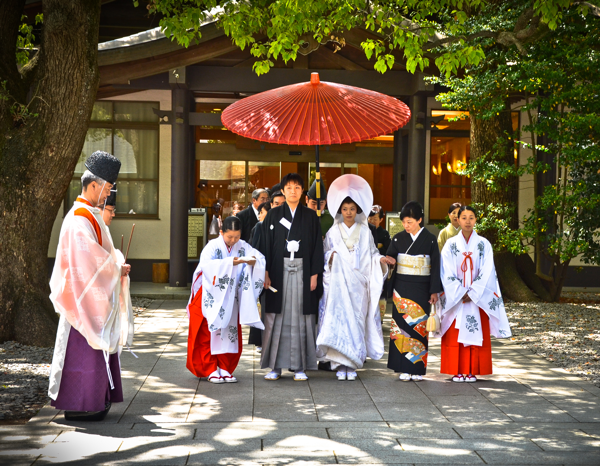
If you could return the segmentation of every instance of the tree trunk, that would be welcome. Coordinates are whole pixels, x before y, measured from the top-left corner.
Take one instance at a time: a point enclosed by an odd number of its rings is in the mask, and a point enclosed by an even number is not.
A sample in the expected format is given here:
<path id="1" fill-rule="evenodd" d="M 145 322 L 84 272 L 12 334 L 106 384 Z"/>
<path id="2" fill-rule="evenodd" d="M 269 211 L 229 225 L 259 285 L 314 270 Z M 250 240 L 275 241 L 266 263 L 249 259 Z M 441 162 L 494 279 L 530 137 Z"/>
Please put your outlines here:
<path id="1" fill-rule="evenodd" d="M 470 151 L 471 160 L 476 161 L 481 160 L 514 165 L 514 141 L 511 136 L 513 132 L 510 108 L 508 102 L 505 111 L 492 118 L 479 118 L 476 114 L 471 114 Z M 484 210 L 497 205 L 511 207 L 513 211 L 509 212 L 508 224 L 511 229 L 518 229 L 518 178 L 515 176 L 495 177 L 492 190 L 487 183 L 488 179 L 474 179 L 471 186 L 473 203 L 483 205 L 483 211 L 480 215 L 494 215 Z M 528 287 L 519 274 L 516 265 L 514 255 L 507 252 L 495 254 L 498 277 L 504 295 L 512 300 L 523 302 L 539 300 Z M 493 246 L 495 250 L 502 249 L 498 243 L 498 230 L 490 228 L 477 231 L 488 239 Z"/>
<path id="2" fill-rule="evenodd" d="M 516 265 L 519 274 L 527 286 L 544 301 L 552 301 L 552 297 L 547 288 L 540 278 L 536 274 L 536 266 L 529 254 L 522 254 L 515 257 Z"/>
<path id="3" fill-rule="evenodd" d="M 494 260 L 497 272 L 498 280 L 501 287 L 503 296 L 513 301 L 520 302 L 538 302 L 542 300 L 537 296 L 526 286 L 521 277 L 516 263 L 514 254 L 507 251 L 502 251 L 494 254 Z"/>
<path id="4" fill-rule="evenodd" d="M 13 340 L 32 345 L 51 346 L 54 342 L 57 318 L 49 298 L 47 255 L 52 227 L 82 149 L 98 85 L 97 48 L 101 0 L 44 0 L 43 5 L 44 20 L 40 50 L 34 59 L 21 70 L 17 69 L 15 54 L 17 32 L 25 1 L 0 2 L 0 80 L 6 83 L 6 90 L 0 99 L 0 270 L 0 341 Z M 16 104 L 28 106 L 25 113 Z"/>
<path id="5" fill-rule="evenodd" d="M 476 115 L 471 115 L 470 146 L 470 160 L 477 161 L 481 159 L 514 165 L 514 141 L 511 136 L 513 132 L 510 108 L 507 103 L 507 110 L 492 118 L 480 118 Z M 473 203 L 482 203 L 486 207 L 497 205 L 512 207 L 509 220 L 509 226 L 514 229 L 518 228 L 518 179 L 515 175 L 502 177 L 498 176 L 493 179 L 493 190 L 487 185 L 488 179 L 474 179 L 471 187 Z M 495 247 L 498 235 L 497 231 L 489 230 L 485 232 L 487 238 Z"/>

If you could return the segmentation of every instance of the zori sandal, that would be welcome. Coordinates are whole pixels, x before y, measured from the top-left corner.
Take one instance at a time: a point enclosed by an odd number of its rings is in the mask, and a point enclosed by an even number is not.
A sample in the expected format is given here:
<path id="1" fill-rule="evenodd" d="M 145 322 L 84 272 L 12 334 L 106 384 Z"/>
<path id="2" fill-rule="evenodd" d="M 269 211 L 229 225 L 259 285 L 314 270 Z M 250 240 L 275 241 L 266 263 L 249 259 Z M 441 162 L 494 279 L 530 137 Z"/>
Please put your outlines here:
<path id="1" fill-rule="evenodd" d="M 219 370 L 215 371 L 207 378 L 208 382 L 219 384 L 225 383 L 224 379 L 223 379 L 218 371 Z"/>
<path id="2" fill-rule="evenodd" d="M 237 378 L 231 375 L 228 371 L 221 369 L 220 370 L 220 374 L 223 379 L 225 383 L 234 383 L 238 382 Z"/>
<path id="3" fill-rule="evenodd" d="M 281 376 L 280 372 L 272 371 L 263 377 L 268 381 L 274 381 L 278 380 Z"/>
<path id="4" fill-rule="evenodd" d="M 296 371 L 294 375 L 294 380 L 297 381 L 306 381 L 308 380 L 308 376 L 302 371 Z"/>

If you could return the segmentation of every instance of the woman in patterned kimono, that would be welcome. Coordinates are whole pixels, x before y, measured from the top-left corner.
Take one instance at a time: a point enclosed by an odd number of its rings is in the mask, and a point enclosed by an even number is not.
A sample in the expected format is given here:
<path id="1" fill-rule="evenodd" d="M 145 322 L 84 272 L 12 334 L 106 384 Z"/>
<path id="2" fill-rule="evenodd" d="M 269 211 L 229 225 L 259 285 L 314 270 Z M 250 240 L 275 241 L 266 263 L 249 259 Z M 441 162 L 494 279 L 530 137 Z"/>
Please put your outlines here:
<path id="1" fill-rule="evenodd" d="M 396 259 L 397 263 L 396 275 L 394 280 L 393 301 L 388 367 L 400 373 L 400 381 L 421 381 L 426 372 L 428 349 L 428 333 L 426 329 L 426 322 L 430 312 L 431 304 L 435 304 L 442 289 L 440 278 L 440 257 L 436 237 L 420 225 L 423 217 L 423 210 L 419 203 L 411 201 L 402 208 L 400 216 L 405 230 L 395 235 L 387 251 L 387 255 Z"/>
<path id="2" fill-rule="evenodd" d="M 238 364 L 241 355 L 242 345 L 240 324 L 264 329 L 257 307 L 257 299 L 263 288 L 265 273 L 265 260 L 263 255 L 240 238 L 241 234 L 241 220 L 234 216 L 229 216 L 223 223 L 219 238 L 212 239 L 203 249 L 197 269 L 194 273 L 191 297 L 187 307 L 190 320 L 188 340 L 187 368 L 198 377 L 207 377 L 210 383 L 238 382 L 232 374 Z"/>
<path id="3" fill-rule="evenodd" d="M 476 213 L 471 206 L 462 206 L 459 211 L 459 221 L 461 233 L 447 241 L 442 251 L 441 274 L 444 291 L 438 303 L 441 325 L 440 331 L 435 336 L 442 336 L 441 359 L 441 373 L 451 374 L 453 382 L 476 382 L 476 375 L 492 374 L 492 356 L 490 334 L 498 338 L 509 338 L 511 333 L 495 271 L 492 248 L 489 241 L 475 233 Z"/>

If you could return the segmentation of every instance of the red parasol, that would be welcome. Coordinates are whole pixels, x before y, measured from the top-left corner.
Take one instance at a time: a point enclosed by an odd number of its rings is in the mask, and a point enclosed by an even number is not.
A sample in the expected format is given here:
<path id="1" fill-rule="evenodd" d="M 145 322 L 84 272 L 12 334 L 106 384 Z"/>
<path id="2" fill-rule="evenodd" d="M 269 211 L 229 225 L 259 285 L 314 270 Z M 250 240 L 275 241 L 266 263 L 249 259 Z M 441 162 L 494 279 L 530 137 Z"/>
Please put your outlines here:
<path id="1" fill-rule="evenodd" d="M 404 126 L 409 120 L 411 115 L 408 107 L 399 100 L 377 92 L 336 83 L 320 82 L 318 73 L 312 73 L 310 82 L 291 85 L 267 91 L 241 100 L 227 107 L 222 114 L 222 121 L 225 127 L 234 133 L 244 137 L 269 143 L 296 145 L 316 145 L 316 160 L 317 198 L 320 199 L 319 146 L 357 142 L 388 134 Z"/>

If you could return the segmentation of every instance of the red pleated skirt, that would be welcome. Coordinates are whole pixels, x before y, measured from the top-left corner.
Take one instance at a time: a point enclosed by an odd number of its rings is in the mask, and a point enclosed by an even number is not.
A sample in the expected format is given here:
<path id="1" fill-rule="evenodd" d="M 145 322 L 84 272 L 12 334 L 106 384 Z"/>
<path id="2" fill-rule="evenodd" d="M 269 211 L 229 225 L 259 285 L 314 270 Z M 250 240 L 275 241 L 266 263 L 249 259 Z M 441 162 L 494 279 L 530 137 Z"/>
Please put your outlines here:
<path id="1" fill-rule="evenodd" d="M 211 352 L 211 336 L 206 318 L 203 316 L 201 307 L 202 299 L 202 286 L 189 305 L 190 318 L 189 327 L 187 357 L 186 367 L 197 377 L 207 377 L 219 367 L 233 374 L 240 360 L 242 348 L 242 342 L 241 327 L 238 320 L 238 352 L 213 355 Z"/>
<path id="2" fill-rule="evenodd" d="M 483 337 L 482 346 L 465 346 L 457 341 L 459 332 L 455 327 L 455 322 L 454 320 L 442 338 L 441 347 L 441 373 L 453 375 L 461 374 L 484 375 L 492 374 L 492 353 L 489 322 L 489 318 L 486 312 L 479 308 L 480 313 Z"/>

